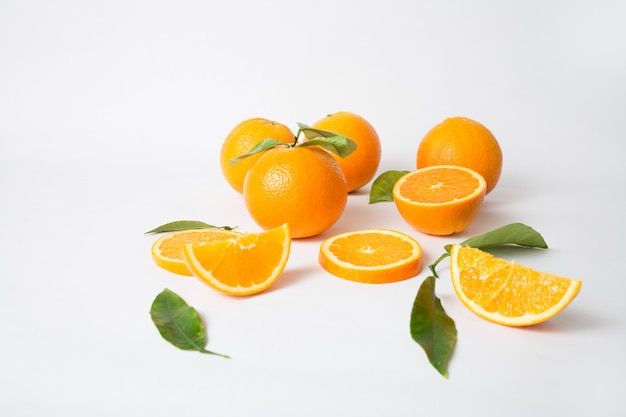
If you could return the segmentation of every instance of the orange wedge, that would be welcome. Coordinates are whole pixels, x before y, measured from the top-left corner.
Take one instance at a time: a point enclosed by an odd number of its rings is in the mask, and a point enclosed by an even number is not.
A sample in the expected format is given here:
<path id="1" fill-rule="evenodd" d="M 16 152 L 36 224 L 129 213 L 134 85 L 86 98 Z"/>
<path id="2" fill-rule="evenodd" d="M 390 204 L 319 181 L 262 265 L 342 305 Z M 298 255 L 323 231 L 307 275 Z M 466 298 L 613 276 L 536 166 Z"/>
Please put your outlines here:
<path id="1" fill-rule="evenodd" d="M 465 167 L 441 165 L 418 169 L 401 177 L 394 186 L 393 191 L 394 202 L 403 219 L 418 231 L 433 235 L 448 235 L 462 231 L 470 225 L 479 214 L 486 192 L 486 183 L 483 177 L 476 172 Z"/>
<path id="2" fill-rule="evenodd" d="M 286 266 L 290 251 L 291 240 L 287 223 L 265 232 L 252 234 L 243 234 L 207 243 L 185 245 L 183 249 L 183 257 L 188 268 L 194 276 L 216 289 L 227 294 L 241 296 L 248 295 L 260 292 L 271 286 L 278 278 Z"/>
<path id="3" fill-rule="evenodd" d="M 421 270 L 421 247 L 415 239 L 403 233 L 391 230 L 381 229 L 367 229 L 342 233 L 329 238 L 322 243 L 319 253 L 319 263 L 327 272 L 344 279 L 365 283 L 388 283 L 404 280 L 416 276 Z"/>
<path id="4" fill-rule="evenodd" d="M 508 262 L 476 248 L 453 245 L 450 255 L 452 283 L 462 302 L 473 312 L 486 319 L 499 324 L 511 326 L 528 326 L 548 320 L 563 310 L 577 295 L 581 287 L 581 281 L 540 272 L 513 262 Z"/>
<path id="5" fill-rule="evenodd" d="M 153 243 L 151 250 L 153 260 L 160 267 L 177 274 L 190 276 L 192 275 L 186 266 L 183 257 L 183 245 L 191 243 L 199 243 L 231 238 L 242 234 L 238 232 L 210 228 L 208 229 L 196 229 L 173 232 L 163 235 Z"/>

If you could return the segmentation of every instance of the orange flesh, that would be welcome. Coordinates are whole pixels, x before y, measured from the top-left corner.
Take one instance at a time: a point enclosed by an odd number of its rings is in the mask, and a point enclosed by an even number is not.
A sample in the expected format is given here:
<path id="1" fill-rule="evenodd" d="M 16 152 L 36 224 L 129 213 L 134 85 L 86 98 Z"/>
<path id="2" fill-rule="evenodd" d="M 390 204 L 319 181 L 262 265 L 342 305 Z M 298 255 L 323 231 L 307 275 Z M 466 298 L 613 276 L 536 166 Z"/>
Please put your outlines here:
<path id="1" fill-rule="evenodd" d="M 421 270 L 421 248 L 418 242 L 411 237 L 400 232 L 382 229 L 371 229 L 343 233 L 332 237 L 323 242 L 320 248 L 319 263 L 324 269 L 334 275 L 344 279 L 365 283 L 389 283 L 407 279 L 416 276 Z"/>
<path id="2" fill-rule="evenodd" d="M 474 176 L 467 172 L 459 170 L 442 168 L 441 169 L 425 171 L 419 175 L 413 175 L 406 180 L 400 188 L 400 194 L 404 197 L 412 201 L 422 203 L 439 204 L 452 201 L 466 197 L 473 193 L 479 186 L 479 182 Z"/>
<path id="3" fill-rule="evenodd" d="M 181 260 L 183 259 L 182 252 L 182 247 L 188 243 L 193 243 L 206 242 L 218 239 L 224 239 L 224 233 L 220 231 L 217 232 L 213 231 L 203 231 L 203 232 L 183 234 L 176 237 L 176 239 L 165 239 L 160 246 L 160 255 L 173 259 Z"/>
<path id="4" fill-rule="evenodd" d="M 273 284 L 283 271 L 289 257 L 291 241 L 288 226 L 285 224 L 274 229 L 260 233 L 241 235 L 230 238 L 204 244 L 186 245 L 183 252 L 186 264 L 194 275 L 204 282 L 218 290 L 231 295 L 250 295 L 261 291 Z"/>
<path id="5" fill-rule="evenodd" d="M 581 281 L 540 272 L 514 262 L 508 262 L 478 249 L 465 247 L 454 249 L 456 264 L 453 268 L 453 281 L 457 282 L 459 295 L 464 303 L 476 313 L 488 319 L 502 324 L 515 325 L 526 325 L 538 323 L 554 316 L 567 306 L 577 294 L 581 285 Z"/>
<path id="6" fill-rule="evenodd" d="M 249 287 L 264 282 L 272 273 L 281 260 L 283 249 L 282 242 L 267 240 L 260 246 L 255 235 L 246 235 L 238 240 L 232 239 L 212 243 L 213 247 L 209 245 L 200 245 L 194 248 L 194 253 L 196 257 L 207 271 L 211 271 L 214 276 L 219 278 L 220 282 L 230 287 Z"/>
<path id="7" fill-rule="evenodd" d="M 352 235 L 337 239 L 329 248 L 332 253 L 342 261 L 356 265 L 366 267 L 371 266 L 386 265 L 397 262 L 400 259 L 406 259 L 412 256 L 414 249 L 412 245 L 393 236 L 379 234 L 365 234 L 361 235 Z"/>

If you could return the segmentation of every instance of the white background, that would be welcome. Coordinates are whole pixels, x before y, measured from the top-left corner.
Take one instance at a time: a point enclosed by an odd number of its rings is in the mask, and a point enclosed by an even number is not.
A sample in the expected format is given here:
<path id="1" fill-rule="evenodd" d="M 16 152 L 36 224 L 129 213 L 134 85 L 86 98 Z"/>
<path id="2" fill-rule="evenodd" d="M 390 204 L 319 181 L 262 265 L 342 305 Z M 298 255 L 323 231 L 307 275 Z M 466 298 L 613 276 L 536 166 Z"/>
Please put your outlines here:
<path id="1" fill-rule="evenodd" d="M 469 416 L 626 415 L 626 309 L 622 241 L 626 231 L 623 213 L 626 94 L 626 8 L 621 1 L 348 1 L 56 1 L 0 0 L 0 312 L 0 409 L 3 416 L 369 416 L 460 415 Z M 409 228 L 390 203 L 367 205 L 369 185 L 351 195 L 341 221 L 321 236 L 294 242 L 285 273 L 270 291 L 250 298 L 228 298 L 194 279 L 172 275 L 152 264 L 148 230 L 171 220 L 195 219 L 257 233 L 240 197 L 222 178 L 217 157 L 224 137 L 241 120 L 260 115 L 296 128 L 296 122 L 310 123 L 337 110 L 353 111 L 371 121 L 381 137 L 383 153 L 379 171 L 414 168 L 417 145 L 427 130 L 448 116 L 463 115 L 482 122 L 497 136 L 504 153 L 503 175 L 474 224 L 463 233 L 445 238 L 428 237 Z M 446 380 L 435 371 L 409 333 L 409 315 L 415 293 L 428 271 L 401 283 L 374 286 L 343 281 L 324 272 L 316 261 L 321 240 L 342 231 L 373 227 L 393 228 L 409 233 L 421 242 L 426 266 L 442 253 L 443 246 L 518 220 L 539 230 L 551 247 L 546 251 L 520 251 L 514 256 L 529 267 L 583 280 L 582 292 L 562 314 L 544 324 L 524 329 L 505 328 L 479 319 L 459 302 L 451 286 L 447 266 L 442 263 L 437 292 L 460 332 Z M 153 298 L 167 286 L 199 311 L 208 327 L 209 349 L 232 356 L 227 359 L 178 350 L 161 339 L 148 314 Z"/>

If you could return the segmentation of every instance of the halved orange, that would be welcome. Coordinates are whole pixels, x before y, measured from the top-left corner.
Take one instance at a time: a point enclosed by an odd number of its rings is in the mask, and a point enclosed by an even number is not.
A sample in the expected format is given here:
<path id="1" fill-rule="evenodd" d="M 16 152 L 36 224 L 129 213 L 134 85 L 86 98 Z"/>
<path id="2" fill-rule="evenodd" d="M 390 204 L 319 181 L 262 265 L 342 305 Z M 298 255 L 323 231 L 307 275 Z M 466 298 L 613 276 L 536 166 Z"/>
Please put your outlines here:
<path id="1" fill-rule="evenodd" d="M 487 184 L 481 174 L 470 169 L 451 165 L 439 165 L 416 170 L 401 177 L 395 184 L 393 188 L 393 198 L 397 208 L 403 219 L 417 230 L 423 233 L 440 236 L 450 235 L 462 231 L 476 219 L 481 208 L 486 194 Z"/>
<path id="2" fill-rule="evenodd" d="M 418 169 L 403 176 L 395 183 L 393 190 L 394 203 L 404 220 L 417 230 L 423 233 L 434 235 L 448 235 L 462 231 L 472 223 L 480 212 L 486 192 L 486 183 L 483 177 L 473 170 L 458 166 L 442 165 Z"/>
<path id="3" fill-rule="evenodd" d="M 213 228 L 207 228 L 205 229 L 197 229 L 178 231 L 165 234 L 156 240 L 151 247 L 152 258 L 157 265 L 169 271 L 177 274 L 190 276 L 192 275 L 185 264 L 183 257 L 183 245 L 190 243 L 199 243 L 235 237 L 242 234 L 238 232 Z"/>
<path id="4" fill-rule="evenodd" d="M 401 232 L 383 229 L 368 229 L 348 232 L 336 235 L 325 240 L 320 247 L 319 256 L 319 263 L 327 271 L 334 275 L 344 279 L 365 283 L 388 283 L 404 280 L 416 276 L 421 270 L 421 247 L 415 239 Z"/>
<path id="5" fill-rule="evenodd" d="M 265 290 L 275 282 L 284 270 L 290 253 L 291 240 L 287 223 L 262 233 L 243 234 L 225 239 L 201 244 L 186 244 L 183 249 L 183 257 L 188 268 L 194 276 L 216 289 L 227 294 L 240 296 L 253 294 Z"/>
<path id="6" fill-rule="evenodd" d="M 499 324 L 511 326 L 528 326 L 548 320 L 563 310 L 577 295 L 581 287 L 581 281 L 536 271 L 528 267 L 501 259 L 479 249 L 453 244 L 450 255 L 452 283 L 459 298 L 473 312 L 486 319 Z"/>

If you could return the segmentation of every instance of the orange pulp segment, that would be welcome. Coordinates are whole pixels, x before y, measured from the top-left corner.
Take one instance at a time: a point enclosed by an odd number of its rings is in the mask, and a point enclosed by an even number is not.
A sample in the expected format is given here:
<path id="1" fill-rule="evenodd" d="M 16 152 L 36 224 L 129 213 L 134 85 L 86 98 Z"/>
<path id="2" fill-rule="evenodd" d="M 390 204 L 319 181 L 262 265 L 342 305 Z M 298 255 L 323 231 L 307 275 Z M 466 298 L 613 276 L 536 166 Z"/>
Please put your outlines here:
<path id="1" fill-rule="evenodd" d="M 552 274 L 540 272 L 514 262 L 508 262 L 476 248 L 453 245 L 450 255 L 452 283 L 459 298 L 473 312 L 486 319 L 499 324 L 511 326 L 528 326 L 548 320 L 563 310 L 577 295 L 581 287 L 582 281 L 557 276 Z"/>
<path id="2" fill-rule="evenodd" d="M 186 244 L 183 249 L 183 256 L 187 266 L 194 276 L 214 288 L 226 294 L 241 296 L 257 293 L 270 287 L 278 278 L 285 268 L 290 252 L 291 240 L 287 223 L 262 233 L 243 234 L 225 239 L 202 244 Z"/>
<path id="3" fill-rule="evenodd" d="M 319 263 L 327 272 L 344 279 L 365 283 L 388 283 L 404 280 L 417 275 L 421 270 L 421 247 L 415 239 L 401 232 L 383 229 L 367 229 L 348 232 L 336 235 L 325 240 L 320 247 L 319 256 Z"/>
<path id="4" fill-rule="evenodd" d="M 153 244 L 151 248 L 152 258 L 157 265 L 169 271 L 177 274 L 190 276 L 192 275 L 185 264 L 183 257 L 183 245 L 191 243 L 199 243 L 235 237 L 242 234 L 238 232 L 211 228 L 205 229 L 195 229 L 172 232 L 166 234 L 158 238 Z"/>

